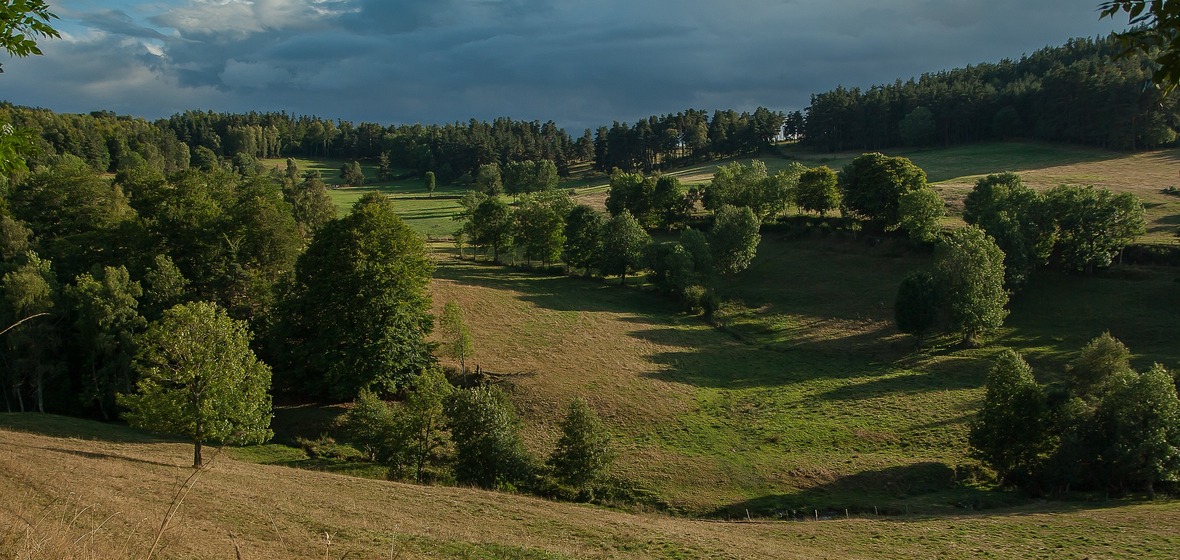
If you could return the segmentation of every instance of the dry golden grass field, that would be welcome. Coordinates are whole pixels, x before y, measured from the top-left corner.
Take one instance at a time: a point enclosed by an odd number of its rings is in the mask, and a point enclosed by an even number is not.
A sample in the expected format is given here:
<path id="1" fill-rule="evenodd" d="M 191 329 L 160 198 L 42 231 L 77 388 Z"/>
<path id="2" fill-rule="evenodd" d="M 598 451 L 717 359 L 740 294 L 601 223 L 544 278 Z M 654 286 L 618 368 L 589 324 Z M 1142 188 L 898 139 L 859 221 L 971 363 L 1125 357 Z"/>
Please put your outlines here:
<path id="1" fill-rule="evenodd" d="M 1010 510 L 939 517 L 904 516 L 888 518 L 855 517 L 801 521 L 722 522 L 693 520 L 654 514 L 634 514 L 469 489 L 426 487 L 241 462 L 222 452 L 194 480 L 163 532 L 157 531 L 192 469 L 187 466 L 191 449 L 184 444 L 159 441 L 127 431 L 105 430 L 101 441 L 0 430 L 0 557 L 19 559 L 81 559 L 146 558 L 159 533 L 156 558 L 189 559 L 354 558 L 358 559 L 417 558 L 963 558 L 1174 558 L 1180 555 L 1180 509 L 1169 501 L 1112 508 L 1048 504 Z"/>

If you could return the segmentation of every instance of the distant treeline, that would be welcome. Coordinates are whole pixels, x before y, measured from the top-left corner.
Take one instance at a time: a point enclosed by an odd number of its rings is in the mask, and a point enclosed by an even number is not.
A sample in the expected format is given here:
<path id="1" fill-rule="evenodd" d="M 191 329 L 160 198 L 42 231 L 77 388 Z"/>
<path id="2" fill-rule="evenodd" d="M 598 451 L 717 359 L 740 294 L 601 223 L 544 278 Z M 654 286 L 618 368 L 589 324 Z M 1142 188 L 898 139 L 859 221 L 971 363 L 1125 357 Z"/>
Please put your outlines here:
<path id="1" fill-rule="evenodd" d="M 30 161 L 35 167 L 52 155 L 69 154 L 85 160 L 94 171 L 115 172 L 143 164 L 170 173 L 191 166 L 208 168 L 211 159 L 299 157 L 378 161 L 385 154 L 390 164 L 418 177 L 432 170 L 441 181 L 473 180 L 481 165 L 550 160 L 564 177 L 577 165 L 588 164 L 600 171 L 652 172 L 685 163 L 761 152 L 781 138 L 794 139 L 822 151 L 878 150 L 900 146 L 950 145 L 1017 138 L 1073 143 L 1113 149 L 1149 149 L 1174 142 L 1180 119 L 1176 93 L 1165 97 L 1149 81 L 1154 63 L 1143 55 L 1111 60 L 1121 50 L 1116 38 L 1099 39 L 1075 39 L 1059 47 L 1046 48 L 1021 58 L 922 75 L 919 79 L 862 89 L 841 87 L 813 96 L 807 110 L 784 113 L 760 107 L 752 112 L 688 110 L 590 129 L 575 138 L 551 121 L 518 121 L 507 118 L 440 125 L 379 125 L 276 112 L 238 114 L 189 111 L 153 122 L 103 111 L 81 114 L 67 114 L 0 103 L 0 121 L 31 131 L 42 153 Z"/>
<path id="2" fill-rule="evenodd" d="M 923 75 L 916 80 L 874 86 L 866 90 L 842 87 L 812 96 L 803 131 L 803 142 L 823 151 L 876 150 L 898 146 L 951 145 L 1019 137 L 1124 150 L 1150 149 L 1176 140 L 1174 128 L 1180 121 L 1175 93 L 1166 97 L 1150 83 L 1154 64 L 1143 54 L 1114 59 L 1122 48 L 1114 36 L 1101 39 L 1074 39 L 1061 46 L 1042 49 L 1017 61 L 1009 60 Z"/>
<path id="3" fill-rule="evenodd" d="M 577 140 L 553 122 L 517 121 L 508 118 L 441 125 L 379 125 L 291 115 L 284 112 L 236 114 L 190 111 L 152 122 L 99 110 L 88 114 L 67 114 L 0 103 L 0 121 L 32 131 L 42 154 L 31 162 L 36 165 L 51 155 L 70 154 L 83 159 L 96 171 L 111 172 L 137 167 L 143 162 L 167 173 L 192 166 L 205 168 L 214 157 L 229 160 L 242 154 L 255 158 L 302 157 L 376 161 L 386 154 L 391 164 L 419 177 L 431 170 L 443 181 L 473 178 L 481 165 L 495 163 L 503 167 L 518 161 L 553 161 L 562 177 L 576 164 L 592 162 L 600 170 L 650 171 L 689 159 L 699 160 L 756 152 L 770 145 L 780 134 L 787 115 L 760 107 L 752 113 L 716 110 L 711 117 L 704 111 L 693 110 L 598 128 L 594 135 L 588 128 Z"/>

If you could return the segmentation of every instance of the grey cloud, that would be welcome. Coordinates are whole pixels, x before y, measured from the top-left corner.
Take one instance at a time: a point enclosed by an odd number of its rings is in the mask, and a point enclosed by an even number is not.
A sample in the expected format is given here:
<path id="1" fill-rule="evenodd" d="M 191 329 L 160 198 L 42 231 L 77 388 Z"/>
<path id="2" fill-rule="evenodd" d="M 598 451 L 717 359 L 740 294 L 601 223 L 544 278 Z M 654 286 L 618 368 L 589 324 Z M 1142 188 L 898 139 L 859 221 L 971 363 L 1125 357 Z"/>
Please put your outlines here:
<path id="1" fill-rule="evenodd" d="M 168 40 L 170 38 L 156 30 L 135 23 L 133 19 L 123 11 L 117 10 L 107 10 L 98 12 L 79 14 L 78 19 L 85 25 L 111 33 L 133 37 L 148 39 Z"/>
<path id="2" fill-rule="evenodd" d="M 64 72 L 48 87 L 73 88 L 81 99 L 91 87 L 121 93 L 132 113 L 156 117 L 197 106 L 227 111 L 280 110 L 379 122 L 441 122 L 501 116 L 555 121 L 574 130 L 692 108 L 749 110 L 759 105 L 786 110 L 804 108 L 810 94 L 842 85 L 863 87 L 953 67 L 1013 57 L 1077 36 L 1091 35 L 1117 27 L 1116 21 L 1099 22 L 1093 8 L 1070 0 L 928 0 L 792 2 L 769 0 L 683 0 L 674 4 L 652 0 L 599 0 L 592 2 L 537 0 L 337 0 L 329 2 L 274 0 L 200 2 L 169 0 L 182 5 L 149 21 L 174 28 L 180 40 L 165 41 L 163 58 L 113 40 L 90 45 L 94 52 L 76 62 L 58 60 L 53 64 Z M 126 14 L 91 15 L 88 25 L 127 37 L 158 40 Z M 36 95 L 35 79 L 9 91 L 17 61 L 3 77 L 6 95 L 19 104 Z M 136 70 L 125 86 L 103 77 L 105 63 L 117 77 L 120 64 Z M 73 63 L 82 69 L 72 82 L 65 70 Z"/>

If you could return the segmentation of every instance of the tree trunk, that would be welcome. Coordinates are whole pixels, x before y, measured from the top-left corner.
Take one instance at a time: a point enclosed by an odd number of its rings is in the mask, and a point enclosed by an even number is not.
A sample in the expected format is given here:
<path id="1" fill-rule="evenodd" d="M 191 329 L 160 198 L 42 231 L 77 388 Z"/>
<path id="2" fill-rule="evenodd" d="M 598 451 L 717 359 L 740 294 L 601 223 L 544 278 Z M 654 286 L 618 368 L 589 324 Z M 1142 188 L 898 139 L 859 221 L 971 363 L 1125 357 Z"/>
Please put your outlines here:
<path id="1" fill-rule="evenodd" d="M 202 443 L 199 439 L 194 441 L 194 461 L 193 468 L 198 469 L 203 466 L 202 453 Z"/>

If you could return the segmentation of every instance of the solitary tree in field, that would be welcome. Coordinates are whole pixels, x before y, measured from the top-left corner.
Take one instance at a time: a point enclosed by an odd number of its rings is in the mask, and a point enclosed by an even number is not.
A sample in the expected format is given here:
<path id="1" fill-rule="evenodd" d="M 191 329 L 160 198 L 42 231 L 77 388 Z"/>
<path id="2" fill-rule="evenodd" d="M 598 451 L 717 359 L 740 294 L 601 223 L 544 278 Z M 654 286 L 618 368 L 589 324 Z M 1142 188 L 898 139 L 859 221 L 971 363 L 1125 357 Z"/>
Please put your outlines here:
<path id="1" fill-rule="evenodd" d="M 433 197 L 436 187 L 436 174 L 432 171 L 427 171 L 424 177 L 424 181 L 426 189 L 430 197 Z"/>
<path id="2" fill-rule="evenodd" d="M 953 326 L 964 334 L 964 342 L 973 342 L 984 332 L 1001 326 L 1008 312 L 1005 308 L 1008 301 L 1008 294 L 1004 288 L 1004 255 L 991 238 L 980 229 L 973 226 L 968 226 L 957 230 L 942 238 L 936 250 L 936 273 Z"/>
<path id="3" fill-rule="evenodd" d="M 350 163 L 346 163 L 341 166 L 340 173 L 340 177 L 344 184 L 349 186 L 358 187 L 363 185 L 365 180 L 361 166 L 356 160 Z"/>
<path id="4" fill-rule="evenodd" d="M 269 426 L 271 418 L 270 368 L 255 356 L 249 345 L 252 336 L 245 322 L 231 319 L 222 308 L 209 301 L 177 305 L 166 311 L 162 320 L 151 324 L 139 340 L 140 351 L 134 364 L 140 376 L 135 394 L 119 395 L 119 403 L 128 409 L 124 416 L 131 425 L 152 431 L 189 437 L 194 442 L 194 469 L 202 466 L 202 444 L 213 441 L 228 443 L 261 443 L 273 436 Z"/>

